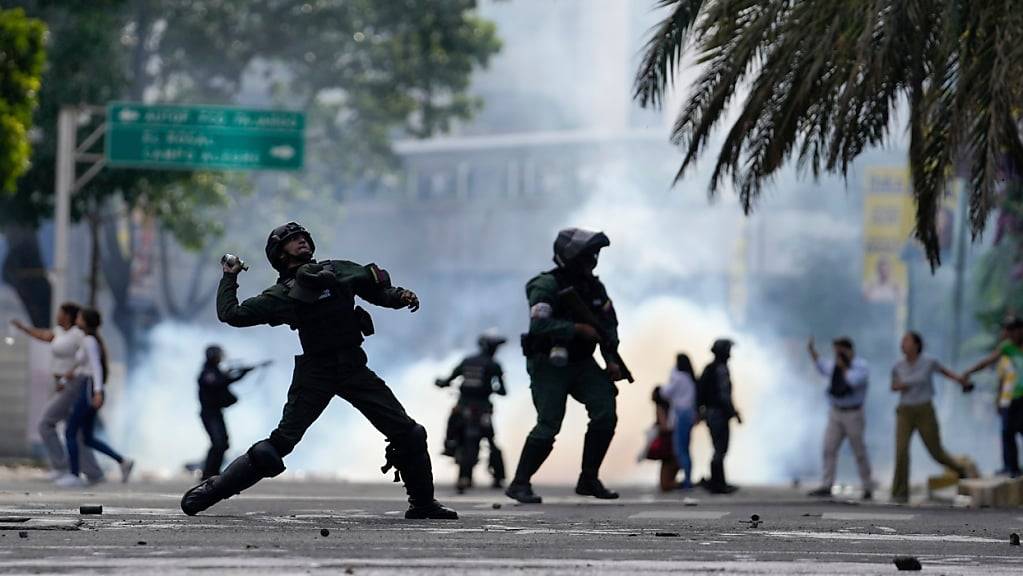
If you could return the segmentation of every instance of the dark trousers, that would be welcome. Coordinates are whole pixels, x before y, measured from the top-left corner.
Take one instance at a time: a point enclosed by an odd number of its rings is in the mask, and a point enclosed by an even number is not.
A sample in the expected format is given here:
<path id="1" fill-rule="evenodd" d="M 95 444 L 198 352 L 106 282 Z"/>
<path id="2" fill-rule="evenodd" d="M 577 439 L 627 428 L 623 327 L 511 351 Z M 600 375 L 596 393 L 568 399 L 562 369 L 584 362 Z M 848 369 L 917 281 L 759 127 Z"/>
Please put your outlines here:
<path id="1" fill-rule="evenodd" d="M 1002 418 L 1001 434 L 1003 461 L 1006 471 L 1012 474 L 1018 474 L 1020 470 L 1018 451 L 1016 440 L 1017 435 L 1023 436 L 1023 398 L 1012 399 L 1010 406 L 1000 409 L 1000 414 Z"/>
<path id="2" fill-rule="evenodd" d="M 706 412 L 706 421 L 710 434 L 714 451 L 711 463 L 711 483 L 715 485 L 722 485 L 726 484 L 724 469 L 724 460 L 729 448 L 730 436 L 729 424 L 731 415 L 720 409 L 708 408 Z"/>
<path id="3" fill-rule="evenodd" d="M 103 441 L 95 438 L 94 433 L 97 411 L 92 405 L 92 387 L 90 383 L 83 387 L 70 416 L 66 423 L 65 438 L 68 454 L 70 475 L 78 476 L 80 472 L 80 466 L 78 446 L 79 432 L 83 444 L 110 457 L 119 463 L 123 462 L 123 457 Z"/>
<path id="4" fill-rule="evenodd" d="M 375 428 L 391 441 L 398 441 L 411 432 L 417 424 L 408 415 L 389 387 L 371 370 L 365 365 L 365 354 L 360 350 L 354 350 L 342 356 L 297 356 L 293 379 L 280 422 L 269 437 L 269 441 L 282 457 L 290 453 L 301 439 L 305 432 L 322 413 L 334 396 L 339 396 L 348 402 L 365 416 Z"/>
<path id="5" fill-rule="evenodd" d="M 229 447 L 229 439 L 222 409 L 204 407 L 201 411 L 200 416 L 205 429 L 211 441 L 211 445 L 206 457 L 203 469 L 203 480 L 220 474 L 225 454 Z"/>
<path id="6" fill-rule="evenodd" d="M 460 402 L 453 410 L 448 420 L 446 446 L 449 442 L 456 447 L 455 453 L 459 466 L 459 478 L 471 481 L 472 471 L 479 459 L 480 444 L 483 440 L 487 441 L 489 449 L 489 469 L 495 482 L 502 482 L 505 477 L 503 454 L 495 442 L 492 418 L 492 408 L 489 403 Z"/>

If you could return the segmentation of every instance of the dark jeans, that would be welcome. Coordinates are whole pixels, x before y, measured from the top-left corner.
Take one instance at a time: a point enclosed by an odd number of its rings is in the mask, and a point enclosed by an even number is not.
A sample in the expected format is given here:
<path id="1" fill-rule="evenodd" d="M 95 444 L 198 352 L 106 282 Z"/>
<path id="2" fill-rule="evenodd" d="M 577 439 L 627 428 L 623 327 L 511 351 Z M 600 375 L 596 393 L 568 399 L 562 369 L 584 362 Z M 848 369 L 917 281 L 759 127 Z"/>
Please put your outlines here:
<path id="1" fill-rule="evenodd" d="M 732 416 L 721 409 L 709 408 L 706 412 L 706 421 L 710 434 L 714 451 L 711 463 L 711 483 L 718 486 L 726 484 L 724 469 L 724 460 L 729 448 L 730 436 L 729 422 Z"/>
<path id="2" fill-rule="evenodd" d="M 269 441 L 282 457 L 290 453 L 327 406 L 334 396 L 340 396 L 364 415 L 377 430 L 393 441 L 410 433 L 416 426 L 385 382 L 365 365 L 365 354 L 360 350 L 350 351 L 351 357 L 297 356 L 293 379 L 279 424 L 269 437 Z"/>
<path id="3" fill-rule="evenodd" d="M 229 447 L 229 439 L 222 410 L 213 408 L 202 408 L 200 415 L 204 427 L 210 439 L 211 443 L 203 468 L 203 479 L 220 474 L 225 454 Z"/>
<path id="4" fill-rule="evenodd" d="M 92 405 L 92 387 L 91 382 L 83 387 L 70 416 L 66 423 L 65 438 L 69 459 L 69 470 L 72 475 L 79 476 L 80 470 L 78 443 L 77 439 L 80 432 L 83 444 L 110 457 L 119 463 L 123 462 L 123 457 L 108 445 L 94 436 L 94 429 L 97 415 L 97 411 Z"/>
<path id="5" fill-rule="evenodd" d="M 1019 435 L 1023 436 L 1023 398 L 1013 399 L 1009 406 L 1000 410 L 1002 424 L 1001 433 L 1003 460 L 1006 471 L 1012 474 L 1018 474 L 1020 469 L 1016 436 Z"/>

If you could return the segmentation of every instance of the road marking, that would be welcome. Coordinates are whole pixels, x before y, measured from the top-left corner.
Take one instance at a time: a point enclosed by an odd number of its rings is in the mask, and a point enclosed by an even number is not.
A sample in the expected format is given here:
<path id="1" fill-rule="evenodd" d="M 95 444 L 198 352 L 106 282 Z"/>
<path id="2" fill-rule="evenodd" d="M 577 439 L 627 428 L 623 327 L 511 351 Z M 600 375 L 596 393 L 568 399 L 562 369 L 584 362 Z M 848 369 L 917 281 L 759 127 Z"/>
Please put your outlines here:
<path id="1" fill-rule="evenodd" d="M 450 574 L 467 575 L 483 573 L 493 574 L 578 573 L 605 575 L 628 573 L 658 574 L 702 574 L 710 572 L 749 575 L 791 574 L 798 575 L 815 575 L 823 573 L 849 575 L 890 571 L 890 563 L 847 562 L 830 562 L 824 567 L 819 562 L 803 561 L 724 560 L 702 561 L 652 560 L 546 559 L 488 559 L 422 558 L 384 559 L 376 558 L 314 559 L 294 556 L 288 557 L 200 556 L 184 558 L 45 558 L 5 561 L 5 568 L 27 571 L 107 571 L 116 569 L 143 572 L 214 570 L 244 570 L 268 573 L 277 571 L 333 574 L 346 569 L 403 574 Z M 971 566 L 928 563 L 929 567 L 939 568 L 945 574 L 999 576 L 1018 573 L 1019 565 Z"/>
<path id="2" fill-rule="evenodd" d="M 842 532 L 774 531 L 752 531 L 748 533 L 741 533 L 721 534 L 725 536 L 746 536 L 750 534 L 761 534 L 769 536 L 785 538 L 804 538 L 830 540 L 858 540 L 881 541 L 944 542 L 967 543 L 993 543 L 1004 544 L 1005 540 L 970 536 L 950 535 L 898 534 L 887 533 L 877 534 Z"/>
<path id="3" fill-rule="evenodd" d="M 526 517 L 531 517 L 542 516 L 546 512 L 535 510 L 531 511 L 527 510 L 516 510 L 494 509 L 488 510 L 464 510 L 458 511 L 459 517 L 486 517 L 503 516 Z"/>
<path id="4" fill-rule="evenodd" d="M 864 521 L 908 521 L 915 518 L 916 514 L 857 513 L 853 512 L 832 512 L 822 514 L 821 518 L 825 520 Z"/>
<path id="5" fill-rule="evenodd" d="M 23 521 L 8 523 L 0 523 L 0 531 L 17 531 L 40 530 L 79 530 L 84 521 L 78 519 L 52 518 L 31 518 Z"/>
<path id="6" fill-rule="evenodd" d="M 728 511 L 698 510 L 664 510 L 662 511 L 650 511 L 633 514 L 627 518 L 631 520 L 718 520 L 730 514 Z"/>

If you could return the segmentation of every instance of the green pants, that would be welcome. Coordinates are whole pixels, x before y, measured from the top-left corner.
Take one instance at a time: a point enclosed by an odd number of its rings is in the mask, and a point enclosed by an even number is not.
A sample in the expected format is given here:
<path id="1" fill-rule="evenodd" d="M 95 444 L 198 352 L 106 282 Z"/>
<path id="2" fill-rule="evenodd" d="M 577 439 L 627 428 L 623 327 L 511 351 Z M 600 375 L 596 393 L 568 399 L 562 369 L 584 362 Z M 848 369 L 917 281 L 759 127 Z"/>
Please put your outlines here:
<path id="1" fill-rule="evenodd" d="M 589 419 L 588 430 L 613 432 L 617 423 L 616 408 L 617 387 L 592 358 L 571 363 L 563 367 L 552 366 L 545 358 L 527 360 L 527 370 L 531 379 L 530 388 L 534 405 L 537 411 L 537 423 L 528 435 L 530 439 L 551 443 L 560 431 L 565 412 L 567 400 L 570 396 L 585 406 Z"/>
<path id="2" fill-rule="evenodd" d="M 961 465 L 950 456 L 941 445 L 939 425 L 931 402 L 918 405 L 902 405 L 897 408 L 896 437 L 896 462 L 892 487 L 892 498 L 906 500 L 909 494 L 910 441 L 914 431 L 918 430 L 927 450 L 935 461 L 951 469 L 961 472 Z"/>

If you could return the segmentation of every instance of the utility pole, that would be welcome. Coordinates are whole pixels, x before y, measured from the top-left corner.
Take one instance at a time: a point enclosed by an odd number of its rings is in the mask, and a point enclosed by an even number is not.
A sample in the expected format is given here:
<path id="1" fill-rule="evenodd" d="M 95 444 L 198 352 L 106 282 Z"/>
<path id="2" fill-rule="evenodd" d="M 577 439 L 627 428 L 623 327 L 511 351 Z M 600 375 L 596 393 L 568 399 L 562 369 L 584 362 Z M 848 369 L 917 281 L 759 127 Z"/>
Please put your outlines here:
<path id="1" fill-rule="evenodd" d="M 954 269 L 954 280 L 952 306 L 952 324 L 950 349 L 948 358 L 953 366 L 957 365 L 960 354 L 962 331 L 962 314 L 965 270 L 967 257 L 967 221 L 968 217 L 966 199 L 967 195 L 960 184 L 961 181 L 957 181 L 958 199 L 957 205 L 956 259 Z"/>

